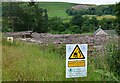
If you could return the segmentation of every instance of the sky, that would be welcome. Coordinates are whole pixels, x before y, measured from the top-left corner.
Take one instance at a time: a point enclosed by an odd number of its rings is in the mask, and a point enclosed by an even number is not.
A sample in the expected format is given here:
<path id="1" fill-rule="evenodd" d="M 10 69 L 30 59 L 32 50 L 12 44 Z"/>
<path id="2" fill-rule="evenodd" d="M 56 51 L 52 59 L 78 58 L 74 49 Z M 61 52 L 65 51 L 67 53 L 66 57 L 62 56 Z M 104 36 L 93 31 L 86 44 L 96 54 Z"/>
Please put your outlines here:
<path id="1" fill-rule="evenodd" d="M 91 4 L 102 5 L 106 4 L 104 5 L 109 4 L 114 4 L 118 2 L 120 2 L 120 0 L 34 0 L 32 1 L 41 2 L 68 2 L 73 3 L 86 4 Z M 8 1 L 24 1 L 27 2 L 32 0 L 6 0 Z M 5 0 L 4 0 L 4 1 L 5 1 Z"/>

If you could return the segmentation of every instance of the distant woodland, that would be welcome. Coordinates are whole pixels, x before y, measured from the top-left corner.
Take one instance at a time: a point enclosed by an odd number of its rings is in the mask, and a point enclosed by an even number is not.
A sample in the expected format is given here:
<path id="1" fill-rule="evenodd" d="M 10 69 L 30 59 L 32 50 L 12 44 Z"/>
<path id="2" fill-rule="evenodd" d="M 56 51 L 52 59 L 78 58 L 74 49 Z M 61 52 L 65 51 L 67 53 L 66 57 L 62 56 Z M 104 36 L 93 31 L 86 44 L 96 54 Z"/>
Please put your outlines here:
<path id="1" fill-rule="evenodd" d="M 110 5 L 90 6 L 86 8 L 82 7 L 84 8 L 75 9 L 71 7 L 73 6 L 72 4 L 70 8 L 66 7 L 66 8 L 63 12 L 62 10 L 61 14 L 64 12 L 69 18 L 67 22 L 63 22 L 65 21 L 60 17 L 55 15 L 55 16 L 50 17 L 48 11 L 50 11 L 48 8 L 42 7 L 41 6 L 39 3 L 32 2 L 20 3 L 12 3 L 8 2 L 2 4 L 2 10 L 3 26 L 2 31 L 5 32 L 9 32 L 13 31 L 15 32 L 20 31 L 24 31 L 33 30 L 34 32 L 43 33 L 63 34 L 67 34 L 68 33 L 72 34 L 85 33 L 89 33 L 93 32 L 99 28 L 101 28 L 105 30 L 110 30 L 118 28 L 119 26 L 118 20 L 115 18 L 109 18 L 97 19 L 98 16 L 105 16 L 107 15 L 112 16 L 116 16 L 118 12 L 117 11 L 116 5 Z M 57 13 L 57 12 L 58 11 L 54 12 Z M 54 6 L 53 3 L 52 5 Z M 74 6 L 76 5 L 75 3 Z M 53 14 L 54 16 L 54 13 Z"/>

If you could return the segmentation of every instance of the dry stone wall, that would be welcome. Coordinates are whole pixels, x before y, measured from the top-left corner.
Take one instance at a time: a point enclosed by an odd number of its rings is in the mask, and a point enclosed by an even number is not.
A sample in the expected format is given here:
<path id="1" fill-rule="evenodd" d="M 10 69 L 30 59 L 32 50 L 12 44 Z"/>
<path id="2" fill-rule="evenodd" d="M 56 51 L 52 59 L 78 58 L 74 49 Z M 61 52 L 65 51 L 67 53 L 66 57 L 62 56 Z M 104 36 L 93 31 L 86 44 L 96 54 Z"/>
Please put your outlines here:
<path id="1" fill-rule="evenodd" d="M 103 49 L 104 43 L 105 45 L 107 41 L 112 40 L 118 41 L 118 36 L 114 35 L 115 36 L 111 35 L 113 36 L 107 35 L 89 35 L 73 34 L 57 34 L 41 33 L 33 33 L 29 36 L 32 36 L 29 38 L 25 37 L 27 38 L 16 38 L 22 41 L 35 43 L 40 44 L 88 44 L 88 49 L 89 55 L 94 55 L 91 53 L 95 50 L 99 51 L 103 51 L 100 53 L 104 53 L 104 47 Z"/>
<path id="2" fill-rule="evenodd" d="M 15 39 L 16 37 L 20 39 L 21 40 L 35 43 L 46 44 L 50 43 L 50 44 L 54 43 L 52 44 L 86 44 L 93 45 L 98 46 L 96 45 L 101 45 L 105 44 L 107 40 L 114 38 L 115 38 L 115 40 L 119 38 L 117 36 L 103 35 L 88 35 L 74 34 L 56 34 L 42 33 L 37 33 L 33 32 L 35 33 L 30 32 L 29 37 L 30 35 L 30 38 L 26 37 L 26 34 L 22 33 L 24 32 L 20 33 L 19 34 L 20 35 L 24 36 L 24 38 L 20 36 L 15 36 L 18 35 L 18 33 L 14 32 L 15 33 L 6 33 L 7 36 L 12 36 L 12 34 Z"/>
<path id="3" fill-rule="evenodd" d="M 109 38 L 110 40 L 110 36 L 102 35 L 97 36 L 99 35 L 95 36 L 96 35 L 87 35 L 73 34 L 53 34 L 43 33 L 39 34 L 37 33 L 33 33 L 32 36 L 33 38 L 32 39 L 40 42 L 41 43 L 48 44 L 46 43 L 51 43 L 62 44 L 60 43 L 67 44 L 77 44 L 75 43 L 80 44 L 86 44 L 86 43 L 91 45 L 92 44 L 97 45 L 101 45 L 105 43 Z"/>

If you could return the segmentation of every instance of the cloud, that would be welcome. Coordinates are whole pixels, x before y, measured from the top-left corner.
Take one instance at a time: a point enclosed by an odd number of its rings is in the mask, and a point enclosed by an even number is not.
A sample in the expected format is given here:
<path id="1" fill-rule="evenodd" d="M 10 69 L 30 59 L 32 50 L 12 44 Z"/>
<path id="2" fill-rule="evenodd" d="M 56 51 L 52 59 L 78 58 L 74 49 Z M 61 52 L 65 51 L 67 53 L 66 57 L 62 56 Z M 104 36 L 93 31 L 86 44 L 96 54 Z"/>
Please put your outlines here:
<path id="1" fill-rule="evenodd" d="M 18 1 L 29 2 L 27 1 L 31 2 L 29 1 L 42 2 L 68 2 L 73 3 L 86 4 L 94 4 L 98 5 L 107 4 L 117 4 L 115 3 L 120 2 L 120 0 L 2 0 L 5 1 Z"/>

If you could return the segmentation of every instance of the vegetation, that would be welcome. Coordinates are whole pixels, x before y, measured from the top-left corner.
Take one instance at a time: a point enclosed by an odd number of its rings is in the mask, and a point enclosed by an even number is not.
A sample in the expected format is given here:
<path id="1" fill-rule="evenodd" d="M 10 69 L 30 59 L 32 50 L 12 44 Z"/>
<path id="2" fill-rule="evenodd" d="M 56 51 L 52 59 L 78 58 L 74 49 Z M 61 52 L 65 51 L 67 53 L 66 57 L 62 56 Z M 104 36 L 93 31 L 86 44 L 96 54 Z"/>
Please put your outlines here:
<path id="1" fill-rule="evenodd" d="M 49 31 L 52 32 L 63 32 L 65 30 L 64 25 L 62 21 L 59 17 L 54 17 L 50 19 L 49 22 Z"/>
<path id="2" fill-rule="evenodd" d="M 119 54 L 120 56 L 120 51 L 118 51 L 118 43 L 120 42 L 116 43 L 118 41 L 114 42 L 113 41 L 108 43 L 110 45 L 107 45 L 107 55 L 106 53 L 107 57 L 106 55 L 107 59 L 110 73 L 111 72 L 115 72 L 114 73 L 118 78 L 120 78 L 120 69 L 119 71 L 120 63 L 120 58 Z"/>
<path id="3" fill-rule="evenodd" d="M 39 8 L 38 4 L 34 4 L 26 3 L 27 4 L 19 3 L 13 3 L 7 2 L 9 3 L 3 3 L 3 31 L 19 31 L 32 30 L 38 32 L 47 32 L 48 28 L 47 23 L 48 25 L 48 19 L 47 10 L 42 8 Z"/>
<path id="4" fill-rule="evenodd" d="M 15 31 L 23 31 L 32 30 L 39 33 L 47 33 L 45 32 L 52 33 L 57 33 L 61 34 L 68 33 L 74 34 L 85 33 L 89 33 L 93 32 L 100 27 L 103 29 L 109 30 L 114 29 L 117 27 L 118 27 L 118 21 L 114 18 L 110 17 L 109 19 L 107 18 L 103 18 L 106 16 L 99 17 L 99 18 L 94 15 L 93 13 L 93 16 L 87 15 L 83 15 L 80 13 L 76 14 L 73 16 L 67 18 L 66 13 L 66 15 L 62 15 L 63 11 L 65 14 L 65 9 L 70 7 L 76 4 L 69 4 L 69 6 L 67 2 L 66 4 L 64 3 L 3 3 L 3 27 L 2 31 L 4 32 Z M 63 16 L 63 17 L 63 18 L 55 13 L 59 13 L 59 10 L 62 10 L 60 14 Z M 100 9 L 103 8 L 103 9 L 107 7 L 101 6 L 100 5 Z M 109 7 L 111 8 L 112 6 L 107 6 L 109 10 Z M 53 13 L 51 16 L 50 12 L 54 12 Z M 113 8 L 111 11 L 113 12 Z M 61 6 L 62 4 L 62 8 Z M 66 6 L 63 6 L 64 5 Z M 59 7 L 56 7 L 57 6 Z M 65 16 L 65 19 L 64 17 Z"/>
<path id="5" fill-rule="evenodd" d="M 70 8 L 76 4 L 70 3 L 56 2 L 50 2 L 46 3 L 48 2 L 44 3 L 40 2 L 42 3 L 38 3 L 41 8 L 43 8 L 47 9 L 48 13 L 48 15 L 51 19 L 51 17 L 60 17 L 60 18 L 65 20 L 66 19 L 70 17 L 71 16 L 68 16 L 66 12 L 65 13 L 66 9 Z"/>
<path id="6" fill-rule="evenodd" d="M 0 82 L 2 82 L 2 33 L 0 33 L 0 56 L 1 54 L 0 59 Z"/>
<path id="7" fill-rule="evenodd" d="M 101 15 L 103 16 L 97 16 L 97 18 L 96 16 L 97 20 L 103 20 L 104 18 L 109 19 L 114 19 L 112 20 L 116 19 L 116 16 L 112 15 Z"/>
<path id="8" fill-rule="evenodd" d="M 99 15 L 97 16 L 106 15 L 115 15 L 115 13 L 116 13 L 114 9 L 114 5 L 99 5 L 101 6 L 97 6 L 85 8 L 81 9 L 81 8 L 76 10 L 76 9 L 71 8 L 66 10 L 66 13 L 69 15 L 75 15 L 79 14 L 84 15 Z"/>
<path id="9" fill-rule="evenodd" d="M 120 1 L 117 5 L 116 3 L 116 8 L 117 14 L 116 14 L 118 22 L 118 26 L 116 28 L 117 33 L 118 31 L 118 35 L 120 35 Z"/>
<path id="10" fill-rule="evenodd" d="M 3 55 L 3 63 L 2 61 L 3 67 L 2 75 L 3 77 L 3 81 L 41 81 L 74 81 L 77 79 L 66 79 L 65 76 L 65 45 L 54 45 L 50 44 L 46 45 L 38 45 L 30 43 L 15 41 L 12 43 L 6 42 L 6 39 L 3 39 L 2 48 L 3 52 L 2 57 Z M 88 56 L 88 70 L 87 68 L 88 73 L 87 77 L 81 78 L 77 78 L 78 81 L 119 81 L 119 80 L 114 74 L 114 73 L 109 71 L 109 67 L 110 68 L 107 64 L 107 60 L 106 62 L 107 57 L 103 56 L 99 56 L 102 54 L 95 51 L 94 50 L 93 56 Z M 95 56 L 96 55 L 98 56 Z"/>
<path id="11" fill-rule="evenodd" d="M 62 33 L 60 34 L 68 33 L 89 33 L 94 31 L 98 28 L 100 27 L 103 29 L 108 29 L 106 30 L 115 29 L 116 27 L 119 35 L 119 23 L 120 19 L 119 8 L 120 4 L 118 3 L 116 6 L 118 12 L 117 13 L 117 20 L 116 18 L 112 19 L 111 18 L 107 19 L 108 18 L 99 19 L 96 17 L 98 13 L 103 14 L 101 15 L 108 14 L 113 14 L 114 16 L 113 10 L 110 10 L 109 7 L 112 8 L 112 6 L 107 6 L 108 10 L 105 10 L 104 13 L 101 13 L 95 10 L 97 8 L 91 8 L 87 9 L 90 10 L 90 15 L 95 14 L 95 16 L 88 16 L 80 14 L 80 13 L 70 17 L 68 22 L 63 22 L 63 19 L 66 19 L 67 15 L 69 17 L 65 12 L 65 8 L 70 8 L 73 4 L 68 5 L 64 6 L 66 5 L 62 3 L 61 2 L 62 6 L 57 3 L 55 3 L 58 8 L 62 8 L 60 10 L 56 7 L 50 6 L 54 3 L 50 3 L 50 5 L 44 3 L 3 3 L 3 29 L 1 29 L 5 32 L 15 30 L 13 31 L 17 31 L 32 30 L 41 33 L 41 32 L 56 33 Z M 34 81 L 76 81 L 76 79 L 66 79 L 65 76 L 65 45 L 56 45 L 52 44 L 42 45 L 38 45 L 30 43 L 15 41 L 13 43 L 7 42 L 3 36 L 2 45 L 2 55 L 3 63 L 2 61 L 3 69 L 2 71 L 3 81 Z M 87 77 L 81 78 L 77 78 L 78 81 L 116 81 L 120 82 L 120 69 L 119 71 L 120 63 L 120 59 L 118 47 L 117 43 L 113 41 L 111 42 L 109 41 L 105 48 L 105 52 L 99 52 L 95 50 L 94 51 L 92 55 L 94 56 L 88 56 L 88 73 Z M 104 6 L 100 6 L 100 10 L 104 10 Z M 112 39 L 114 40 L 116 41 L 116 39 Z M 79 10 L 82 11 L 84 10 Z"/>

